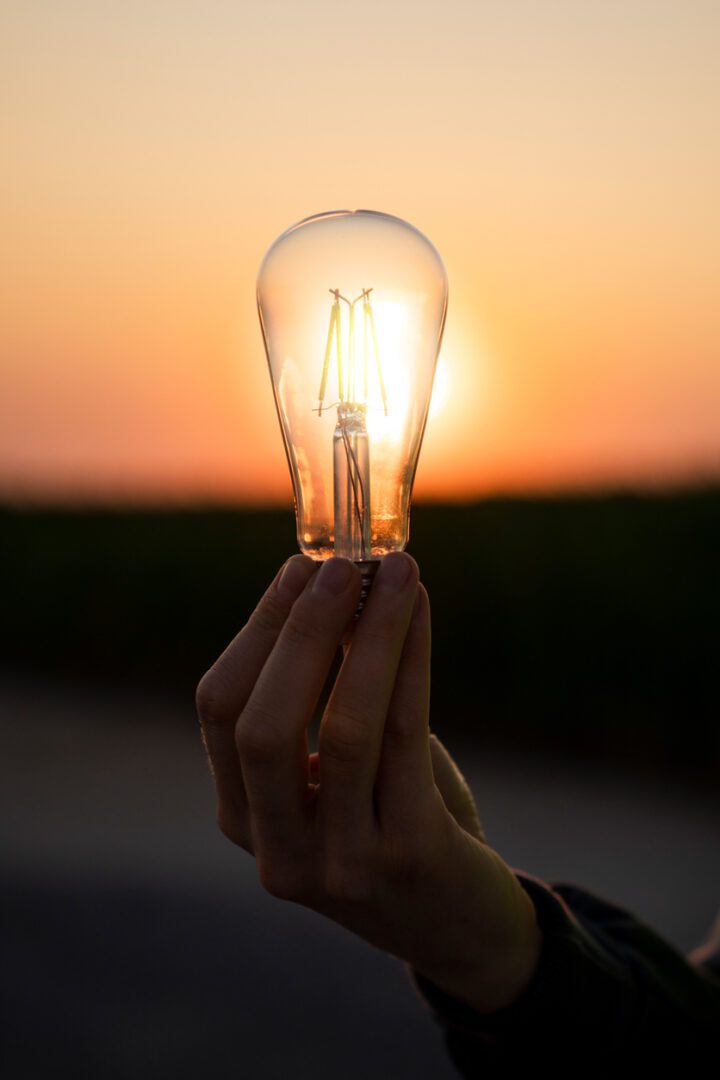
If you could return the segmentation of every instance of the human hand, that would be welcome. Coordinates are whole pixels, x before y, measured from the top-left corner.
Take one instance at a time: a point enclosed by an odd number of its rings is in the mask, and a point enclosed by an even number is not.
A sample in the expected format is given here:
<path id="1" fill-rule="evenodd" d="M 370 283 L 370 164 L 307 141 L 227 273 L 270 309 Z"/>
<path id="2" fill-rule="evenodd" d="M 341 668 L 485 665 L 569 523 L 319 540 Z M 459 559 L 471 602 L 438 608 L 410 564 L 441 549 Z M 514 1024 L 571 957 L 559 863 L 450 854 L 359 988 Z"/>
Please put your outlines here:
<path id="1" fill-rule="evenodd" d="M 305 556 L 293 556 L 279 572 L 246 625 L 202 679 L 197 690 L 198 714 L 216 785 L 219 827 L 232 841 L 256 857 L 261 883 L 272 895 L 311 907 L 404 961 L 448 993 L 484 1012 L 503 1008 L 529 984 L 539 959 L 540 936 L 532 903 L 507 865 L 485 842 L 471 794 L 448 752 L 429 730 L 430 608 L 413 559 L 395 552 L 383 558 L 366 605 L 352 635 L 320 726 L 317 753 L 308 753 L 307 728 L 341 640 L 357 607 L 361 576 L 355 564 L 335 557 L 320 566 Z"/>

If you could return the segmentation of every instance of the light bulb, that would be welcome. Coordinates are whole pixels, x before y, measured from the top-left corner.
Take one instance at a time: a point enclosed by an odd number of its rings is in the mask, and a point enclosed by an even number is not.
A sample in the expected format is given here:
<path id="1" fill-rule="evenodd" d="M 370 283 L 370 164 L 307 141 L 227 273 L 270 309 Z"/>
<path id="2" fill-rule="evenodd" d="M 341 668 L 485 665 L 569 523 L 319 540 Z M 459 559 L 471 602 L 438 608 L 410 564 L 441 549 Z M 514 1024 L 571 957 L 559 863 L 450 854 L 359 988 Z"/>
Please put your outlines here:
<path id="1" fill-rule="evenodd" d="M 258 307 L 275 397 L 294 489 L 298 541 L 301 551 L 319 561 L 338 554 L 359 563 L 368 582 L 381 557 L 390 552 L 404 550 L 409 536 L 409 512 L 412 489 L 427 416 L 447 305 L 447 276 L 440 256 L 428 239 L 407 222 L 387 214 L 366 210 L 344 210 L 316 215 L 289 228 L 268 249 L 259 271 L 257 287 Z"/>

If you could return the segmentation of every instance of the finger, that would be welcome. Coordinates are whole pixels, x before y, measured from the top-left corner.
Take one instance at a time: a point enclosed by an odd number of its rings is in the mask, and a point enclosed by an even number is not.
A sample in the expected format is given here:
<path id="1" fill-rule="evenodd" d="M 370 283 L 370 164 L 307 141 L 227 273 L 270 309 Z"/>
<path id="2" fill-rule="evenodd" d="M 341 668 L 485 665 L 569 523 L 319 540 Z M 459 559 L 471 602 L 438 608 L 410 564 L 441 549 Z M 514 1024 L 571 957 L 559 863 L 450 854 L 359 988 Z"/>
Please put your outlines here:
<path id="1" fill-rule="evenodd" d="M 234 736 L 235 724 L 293 606 L 315 571 L 317 564 L 305 556 L 294 556 L 281 568 L 245 626 L 202 678 L 197 689 L 196 700 L 202 735 L 217 788 L 219 823 L 224 832 L 237 842 L 247 847 L 250 832 L 247 823 L 247 801 Z"/>
<path id="2" fill-rule="evenodd" d="M 374 825 L 373 793 L 385 722 L 393 692 L 399 662 L 415 602 L 418 580 L 417 564 L 408 556 L 400 552 L 387 555 L 382 561 L 364 610 L 355 630 L 321 724 L 318 742 L 320 761 L 320 805 L 327 836 L 334 834 L 346 848 L 353 836 L 357 839 Z"/>
<path id="3" fill-rule="evenodd" d="M 436 799 L 429 740 L 430 660 L 431 641 L 429 600 L 425 589 L 420 583 L 411 621 L 404 644 L 383 735 L 380 759 L 375 787 L 375 801 L 381 824 L 393 829 L 401 829 L 419 820 L 423 808 L 431 812 Z"/>
<path id="4" fill-rule="evenodd" d="M 311 584 L 296 602 L 261 673 L 237 724 L 236 741 L 251 813 L 254 839 L 264 851 L 299 851 L 299 833 L 307 824 L 309 768 L 306 730 L 335 656 L 344 630 L 357 605 L 361 582 L 359 571 L 350 560 L 333 558 L 323 564 Z"/>
<path id="5" fill-rule="evenodd" d="M 430 747 L 434 779 L 448 810 L 463 828 L 473 836 L 485 842 L 485 835 L 479 817 L 474 798 L 468 784 L 451 755 L 436 736 L 433 733 L 430 737 Z"/>

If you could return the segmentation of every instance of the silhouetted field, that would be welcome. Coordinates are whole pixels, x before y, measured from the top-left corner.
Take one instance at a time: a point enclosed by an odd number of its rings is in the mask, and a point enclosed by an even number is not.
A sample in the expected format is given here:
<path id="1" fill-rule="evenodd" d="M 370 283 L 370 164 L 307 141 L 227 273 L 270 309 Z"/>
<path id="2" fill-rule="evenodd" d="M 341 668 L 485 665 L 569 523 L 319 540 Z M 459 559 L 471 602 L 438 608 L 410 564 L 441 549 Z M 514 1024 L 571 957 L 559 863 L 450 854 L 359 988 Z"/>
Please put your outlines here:
<path id="1" fill-rule="evenodd" d="M 444 732 L 477 739 L 478 743 L 569 751 L 609 758 L 619 765 L 669 767 L 717 777 L 720 631 L 720 490 L 684 494 L 491 500 L 468 506 L 417 506 L 413 513 L 411 547 L 430 593 L 433 615 L 433 724 Z M 287 511 L 207 510 L 49 510 L 5 508 L 0 514 L 4 576 L 1 642 L 4 664 L 19 671 L 60 675 L 74 681 L 150 687 L 174 695 L 191 695 L 200 675 L 240 627 L 281 562 L 296 550 L 293 515 Z"/>

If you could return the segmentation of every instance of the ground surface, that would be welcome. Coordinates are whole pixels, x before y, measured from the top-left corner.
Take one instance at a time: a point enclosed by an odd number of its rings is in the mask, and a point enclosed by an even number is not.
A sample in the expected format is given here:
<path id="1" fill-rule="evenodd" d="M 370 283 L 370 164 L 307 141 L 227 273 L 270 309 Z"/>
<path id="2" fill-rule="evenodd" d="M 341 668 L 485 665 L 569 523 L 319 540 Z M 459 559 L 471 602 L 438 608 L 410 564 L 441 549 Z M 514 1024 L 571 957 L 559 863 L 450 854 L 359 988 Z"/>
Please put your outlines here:
<path id="1" fill-rule="evenodd" d="M 307 910 L 272 899 L 256 884 L 253 860 L 223 839 L 215 829 L 212 791 L 190 705 L 185 710 L 145 696 L 33 684 L 8 676 L 0 681 L 2 727 L 2 835 L 6 885 L 2 890 L 3 1015 L 6 1080 L 68 1076 L 123 1080 L 250 1077 L 259 1080 L 312 1076 L 318 1080 L 366 1080 L 368 1076 L 441 1079 L 454 1076 L 438 1033 L 400 965 Z M 511 863 L 551 880 L 574 880 L 631 908 L 685 950 L 699 943 L 720 903 L 720 864 L 716 857 L 720 809 L 703 790 L 652 782 L 509 752 L 475 760 L 472 747 L 451 746 L 475 790 L 490 840 Z"/>

